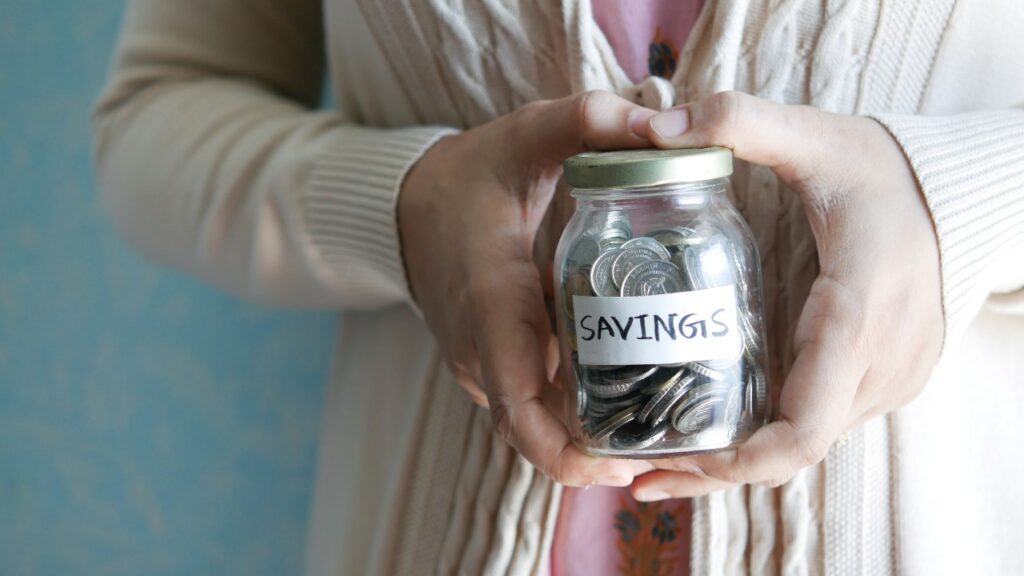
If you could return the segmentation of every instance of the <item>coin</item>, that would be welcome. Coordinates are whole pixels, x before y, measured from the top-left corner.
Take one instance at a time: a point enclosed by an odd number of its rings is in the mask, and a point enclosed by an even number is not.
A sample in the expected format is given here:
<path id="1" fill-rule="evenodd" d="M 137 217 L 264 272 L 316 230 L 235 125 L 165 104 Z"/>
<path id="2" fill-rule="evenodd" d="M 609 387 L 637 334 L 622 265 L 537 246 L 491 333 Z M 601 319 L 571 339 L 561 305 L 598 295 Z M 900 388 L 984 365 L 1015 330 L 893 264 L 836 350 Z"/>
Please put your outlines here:
<path id="1" fill-rule="evenodd" d="M 583 295 L 588 296 L 592 295 L 589 276 L 590 271 L 589 267 L 584 267 L 569 274 L 565 281 L 563 291 L 564 308 L 569 319 L 574 319 L 573 298 L 574 295 Z"/>
<path id="2" fill-rule="evenodd" d="M 606 399 L 620 397 L 629 394 L 637 389 L 640 385 L 640 381 L 628 382 L 624 382 L 612 384 L 597 382 L 588 377 L 584 385 L 589 395 L 597 399 Z"/>
<path id="3" fill-rule="evenodd" d="M 621 281 L 621 293 L 622 297 L 643 296 L 682 292 L 685 288 L 681 271 L 673 263 L 662 260 L 650 260 L 641 263 L 632 268 Z"/>
<path id="4" fill-rule="evenodd" d="M 614 237 L 603 239 L 599 240 L 599 245 L 602 251 L 606 251 L 619 248 L 628 240 L 628 238 Z"/>
<path id="5" fill-rule="evenodd" d="M 602 230 L 596 237 L 600 250 L 607 250 L 611 248 L 621 246 L 631 238 L 631 231 L 626 227 L 619 227 L 613 226 Z"/>
<path id="6" fill-rule="evenodd" d="M 664 380 L 652 387 L 653 391 L 651 398 L 645 404 L 638 416 L 638 420 L 642 422 L 646 420 L 651 413 L 669 393 L 673 391 L 677 386 L 685 373 L 685 370 L 679 369 L 672 371 L 662 369 L 668 375 Z"/>
<path id="7" fill-rule="evenodd" d="M 715 413 L 723 403 L 723 398 L 714 394 L 689 403 L 680 403 L 673 412 L 671 421 L 674 428 L 682 434 L 689 435 L 698 433 L 706 429 L 712 424 Z"/>
<path id="8" fill-rule="evenodd" d="M 739 376 L 739 371 L 733 373 L 734 378 L 719 382 L 712 381 L 701 378 L 697 384 L 689 389 L 679 403 L 685 406 L 691 406 L 699 404 L 709 397 L 721 396 L 725 397 L 734 390 L 740 389 L 741 384 L 737 379 Z"/>
<path id="9" fill-rule="evenodd" d="M 588 236 L 582 236 L 571 247 L 568 254 L 568 262 L 573 265 L 578 266 L 589 266 L 594 262 L 600 253 L 600 246 L 596 240 Z"/>
<path id="10" fill-rule="evenodd" d="M 634 420 L 639 409 L 639 405 L 633 405 L 618 413 L 597 423 L 591 427 L 588 436 L 593 440 L 599 440 L 610 435 L 618 429 L 626 424 Z"/>
<path id="11" fill-rule="evenodd" d="M 647 416 L 647 422 L 651 425 L 656 425 L 663 421 L 671 409 L 681 398 L 687 394 L 689 390 L 696 382 L 696 377 L 692 375 L 686 375 L 677 382 L 662 395 L 654 405 L 650 404 L 656 399 L 652 398 L 643 408 L 646 409 L 650 406 Z"/>
<path id="12" fill-rule="evenodd" d="M 609 444 L 613 449 L 622 450 L 643 450 L 656 444 L 662 440 L 670 428 L 670 424 L 666 422 L 654 427 L 648 427 L 634 421 L 620 427 L 611 435 Z"/>
<path id="13" fill-rule="evenodd" d="M 624 212 L 609 212 L 597 217 L 590 224 L 582 235 L 595 239 L 602 249 L 607 249 L 607 244 L 614 244 L 619 245 L 632 237 L 632 229 Z"/>
<path id="14" fill-rule="evenodd" d="M 591 268 L 590 279 L 590 283 L 594 293 L 598 296 L 620 296 L 619 291 L 616 287 L 612 279 L 611 268 L 615 259 L 621 251 L 619 248 L 613 248 L 602 253 L 595 261 Z"/>
<path id="15" fill-rule="evenodd" d="M 658 425 L 667 418 L 672 410 L 681 400 L 687 393 L 694 381 L 684 378 L 668 393 L 649 415 L 648 420 L 650 425 Z"/>
<path id="16" fill-rule="evenodd" d="M 575 388 L 576 392 L 577 406 L 577 417 L 582 418 L 586 412 L 588 404 L 588 399 L 585 388 L 581 384 L 583 380 L 583 376 L 581 372 L 580 366 L 577 361 L 577 356 L 574 352 L 573 357 L 573 371 L 576 379 L 577 385 Z"/>
<path id="17" fill-rule="evenodd" d="M 691 233 L 686 234 L 684 244 L 688 246 L 697 245 L 705 243 L 714 232 L 714 230 L 706 226 L 690 229 Z"/>
<path id="18" fill-rule="evenodd" d="M 700 362 L 693 362 L 688 364 L 688 368 L 693 372 L 708 379 L 718 381 L 723 380 L 726 376 L 724 373 Z"/>
<path id="19" fill-rule="evenodd" d="M 742 338 L 747 350 L 752 352 L 759 350 L 759 340 L 758 335 L 751 322 L 750 314 L 745 311 L 743 307 L 739 307 L 737 315 L 739 325 L 738 327 L 741 333 Z"/>
<path id="20" fill-rule="evenodd" d="M 637 266 L 645 262 L 654 261 L 664 261 L 668 258 L 662 258 L 663 253 L 652 250 L 645 246 L 641 246 L 627 247 L 628 243 L 623 245 L 618 256 L 614 260 L 612 266 L 612 278 L 615 286 L 621 289 L 622 283 L 626 275 Z"/>
<path id="21" fill-rule="evenodd" d="M 733 277 L 736 284 L 738 293 L 745 299 L 750 297 L 750 287 L 747 281 L 748 274 L 747 267 L 747 263 L 749 259 L 756 259 L 756 254 L 747 256 L 737 243 L 729 242 L 729 250 L 731 257 L 731 262 L 734 273 Z"/>
<path id="22" fill-rule="evenodd" d="M 630 393 L 641 387 L 644 379 L 656 371 L 658 367 L 646 366 L 623 366 L 608 370 L 590 369 L 586 371 L 584 382 L 589 394 L 595 398 L 605 399 L 619 397 Z"/>
<path id="23" fill-rule="evenodd" d="M 651 375 L 658 370 L 658 366 L 646 365 L 626 365 L 624 366 L 606 366 L 598 368 L 593 368 L 605 382 L 611 384 L 643 380 Z"/>
<path id="24" fill-rule="evenodd" d="M 667 248 L 657 241 L 656 239 L 648 237 L 637 237 L 625 242 L 622 247 L 625 250 L 636 248 L 646 248 L 657 254 L 661 260 L 667 260 L 670 258 L 670 254 Z"/>
<path id="25" fill-rule="evenodd" d="M 768 400 L 767 379 L 764 370 L 751 358 L 748 368 L 748 386 L 751 390 L 748 395 L 752 401 L 750 404 L 756 418 L 763 419 L 767 418 L 768 414 Z"/>
<path id="26" fill-rule="evenodd" d="M 743 389 L 751 386 L 749 384 L 745 386 L 733 386 L 729 391 L 725 401 L 725 408 L 722 417 L 722 422 L 731 435 L 735 435 L 741 427 L 742 422 L 744 399 Z"/>
<path id="27" fill-rule="evenodd" d="M 641 404 L 641 398 L 633 393 L 615 398 L 588 398 L 587 415 L 596 418 L 604 417 L 619 411 L 626 407 L 636 404 Z"/>
<path id="28" fill-rule="evenodd" d="M 696 238 L 702 242 L 704 238 L 698 238 L 698 234 L 694 229 L 686 227 L 675 227 L 673 228 L 663 228 L 650 231 L 644 236 L 652 238 L 665 247 L 669 252 L 674 254 L 684 249 L 688 245 L 695 244 L 690 238 Z"/>
<path id="29" fill-rule="evenodd" d="M 683 253 L 684 267 L 691 286 L 695 289 L 704 289 L 735 284 L 734 265 L 728 249 L 728 241 L 722 234 L 715 234 L 705 244 L 689 246 Z"/>

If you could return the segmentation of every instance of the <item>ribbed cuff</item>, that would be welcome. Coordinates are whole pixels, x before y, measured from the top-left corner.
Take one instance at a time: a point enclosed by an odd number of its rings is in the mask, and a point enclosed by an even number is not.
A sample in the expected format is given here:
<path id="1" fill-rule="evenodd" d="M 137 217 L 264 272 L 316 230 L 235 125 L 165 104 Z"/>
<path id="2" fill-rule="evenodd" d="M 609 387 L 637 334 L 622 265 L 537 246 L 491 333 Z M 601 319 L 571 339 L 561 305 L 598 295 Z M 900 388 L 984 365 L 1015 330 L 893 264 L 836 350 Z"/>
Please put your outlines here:
<path id="1" fill-rule="evenodd" d="M 345 127 L 319 156 L 310 176 L 310 185 L 303 199 L 303 217 L 316 256 L 327 274 L 340 278 L 366 296 L 365 305 L 379 305 L 409 300 L 409 291 L 402 259 L 396 216 L 398 194 L 405 174 L 430 146 L 442 137 L 457 132 L 453 129 L 440 127 L 421 127 L 397 129 L 377 129 Z"/>
<path id="2" fill-rule="evenodd" d="M 976 314 L 991 289 L 993 272 L 990 267 L 1003 251 L 1024 240 L 1024 111 L 1006 110 L 941 117 L 890 115 L 875 116 L 894 136 L 905 152 L 921 186 L 938 234 L 943 284 L 943 302 L 946 324 L 946 346 L 959 337 Z"/>

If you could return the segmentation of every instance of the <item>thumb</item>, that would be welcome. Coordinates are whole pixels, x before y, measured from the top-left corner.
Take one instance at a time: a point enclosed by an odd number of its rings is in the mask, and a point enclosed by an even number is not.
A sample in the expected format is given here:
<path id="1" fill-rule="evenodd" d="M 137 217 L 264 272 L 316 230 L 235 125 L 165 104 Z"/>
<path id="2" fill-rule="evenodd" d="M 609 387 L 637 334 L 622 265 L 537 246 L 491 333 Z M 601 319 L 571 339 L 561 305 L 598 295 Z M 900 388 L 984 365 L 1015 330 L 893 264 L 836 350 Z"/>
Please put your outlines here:
<path id="1" fill-rule="evenodd" d="M 647 134 L 652 143 L 659 148 L 673 148 L 719 146 L 732 149 L 735 157 L 757 164 L 770 167 L 787 185 L 805 181 L 814 174 L 832 139 L 832 127 L 839 117 L 807 106 L 784 105 L 739 92 L 727 91 L 656 114 L 649 120 Z"/>
<path id="2" fill-rule="evenodd" d="M 647 135 L 646 124 L 656 112 L 638 105 L 611 92 L 594 90 L 556 100 L 527 105 L 519 110 L 520 127 L 527 143 L 525 152 L 539 155 L 541 159 L 560 161 L 580 152 L 652 147 Z"/>

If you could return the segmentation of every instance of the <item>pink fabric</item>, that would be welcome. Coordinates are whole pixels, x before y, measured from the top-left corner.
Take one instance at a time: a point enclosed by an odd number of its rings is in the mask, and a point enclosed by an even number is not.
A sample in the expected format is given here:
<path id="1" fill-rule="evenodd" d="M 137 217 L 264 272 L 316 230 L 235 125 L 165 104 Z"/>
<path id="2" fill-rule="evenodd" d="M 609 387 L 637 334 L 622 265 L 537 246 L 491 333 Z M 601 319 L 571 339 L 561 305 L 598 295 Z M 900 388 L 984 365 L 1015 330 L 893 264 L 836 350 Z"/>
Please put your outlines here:
<path id="1" fill-rule="evenodd" d="M 595 20 L 604 33 L 615 53 L 620 66 L 635 83 L 650 75 L 671 76 L 671 70 L 651 70 L 652 43 L 657 47 L 663 41 L 674 54 L 676 60 L 704 4 L 703 0 L 591 0 Z M 659 50 L 655 49 L 655 61 L 660 60 Z"/>
<path id="2" fill-rule="evenodd" d="M 689 500 L 672 500 L 647 504 L 634 501 L 627 488 L 594 487 L 587 489 L 566 488 L 563 493 L 553 544 L 551 563 L 551 576 L 595 576 L 616 575 L 639 576 L 688 576 L 690 572 L 689 558 L 691 509 Z"/>
<path id="3" fill-rule="evenodd" d="M 690 518 L 689 501 L 672 501 L 650 504 L 637 503 L 626 488 L 591 487 L 585 490 L 570 488 L 564 490 L 553 542 L 551 566 L 552 576 L 603 576 L 607 575 L 670 576 L 689 574 Z M 635 83 L 650 75 L 672 76 L 680 51 L 703 6 L 703 0 L 592 0 L 594 18 L 606 36 L 622 68 Z"/>

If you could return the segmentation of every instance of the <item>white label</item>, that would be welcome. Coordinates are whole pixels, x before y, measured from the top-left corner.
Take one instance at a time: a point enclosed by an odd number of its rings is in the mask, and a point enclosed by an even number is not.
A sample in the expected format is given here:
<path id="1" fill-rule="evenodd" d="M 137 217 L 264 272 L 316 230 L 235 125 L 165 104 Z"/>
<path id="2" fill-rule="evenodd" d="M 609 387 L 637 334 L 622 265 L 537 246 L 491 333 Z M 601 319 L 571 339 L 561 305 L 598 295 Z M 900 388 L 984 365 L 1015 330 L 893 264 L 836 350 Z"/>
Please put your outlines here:
<path id="1" fill-rule="evenodd" d="M 579 361 L 585 365 L 669 364 L 736 357 L 742 343 L 737 325 L 737 311 L 734 285 L 708 289 L 660 295 L 629 297 L 572 296 Z"/>

